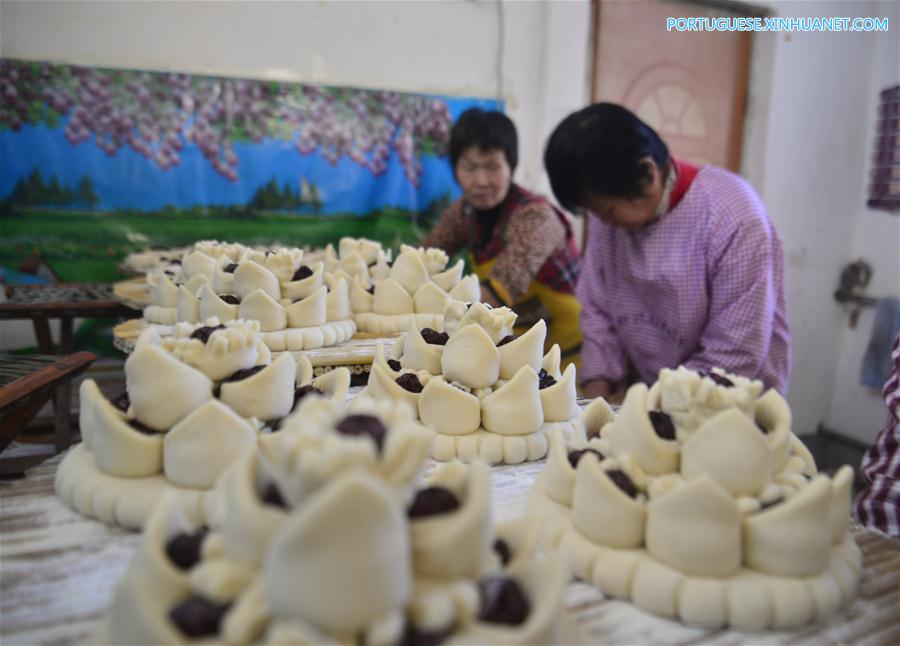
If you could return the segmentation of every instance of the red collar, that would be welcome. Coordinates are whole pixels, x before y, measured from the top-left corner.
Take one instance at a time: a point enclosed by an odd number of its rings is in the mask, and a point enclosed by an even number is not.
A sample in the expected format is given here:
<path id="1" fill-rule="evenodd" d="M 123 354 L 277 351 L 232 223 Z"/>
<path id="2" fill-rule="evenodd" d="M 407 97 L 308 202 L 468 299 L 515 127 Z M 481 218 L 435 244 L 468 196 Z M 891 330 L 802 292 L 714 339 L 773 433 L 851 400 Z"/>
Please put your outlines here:
<path id="1" fill-rule="evenodd" d="M 669 211 L 675 208 L 686 193 L 698 172 L 698 167 L 685 161 L 682 161 L 672 158 L 677 173 L 676 182 L 671 192 L 669 204 Z"/>

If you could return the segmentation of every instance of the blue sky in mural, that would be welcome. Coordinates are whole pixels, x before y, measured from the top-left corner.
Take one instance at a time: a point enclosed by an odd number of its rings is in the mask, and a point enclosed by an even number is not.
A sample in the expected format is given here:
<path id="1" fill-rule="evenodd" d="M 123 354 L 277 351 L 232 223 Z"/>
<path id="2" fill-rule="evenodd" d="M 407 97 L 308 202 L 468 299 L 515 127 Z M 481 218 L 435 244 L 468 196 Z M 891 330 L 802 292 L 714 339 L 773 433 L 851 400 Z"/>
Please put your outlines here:
<path id="1" fill-rule="evenodd" d="M 389 158 L 386 172 L 378 177 L 344 156 L 334 165 L 317 153 L 301 155 L 290 141 L 268 139 L 259 144 L 235 143 L 234 149 L 239 159 L 239 180 L 232 182 L 213 171 L 196 146 L 189 144 L 182 150 L 180 164 L 168 170 L 162 169 L 126 146 L 110 156 L 89 140 L 73 146 L 64 138 L 64 122 L 57 128 L 25 125 L 18 131 L 0 130 L 0 198 L 8 196 L 16 183 L 39 166 L 45 180 L 56 176 L 63 185 L 74 187 L 83 175 L 90 175 L 100 200 L 99 209 L 127 208 L 154 211 L 166 205 L 183 208 L 199 204 L 246 204 L 259 187 L 275 177 L 280 186 L 287 182 L 296 190 L 302 178 L 317 185 L 325 205 L 322 213 L 366 213 L 374 209 L 391 206 L 416 210 L 425 208 L 431 201 L 449 193 L 453 198 L 459 194 L 446 157 L 423 155 L 421 182 L 417 188 L 406 178 L 394 150 Z M 499 104 L 492 100 L 460 98 L 440 98 L 446 102 L 453 121 L 465 109 L 475 106 L 494 110 Z"/>

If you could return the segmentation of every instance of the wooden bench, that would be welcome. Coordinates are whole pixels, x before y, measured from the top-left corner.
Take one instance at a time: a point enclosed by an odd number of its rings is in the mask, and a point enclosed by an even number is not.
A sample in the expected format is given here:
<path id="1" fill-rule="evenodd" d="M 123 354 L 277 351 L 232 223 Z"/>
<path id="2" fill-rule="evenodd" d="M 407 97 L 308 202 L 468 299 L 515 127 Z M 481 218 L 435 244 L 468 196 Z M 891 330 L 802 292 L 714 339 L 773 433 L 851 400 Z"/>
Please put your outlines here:
<path id="1" fill-rule="evenodd" d="M 68 356 L 46 355 L 28 355 L 24 356 L 0 354 L 0 452 L 6 449 L 51 398 L 54 400 L 55 418 L 55 435 L 54 452 L 58 453 L 68 448 L 70 441 L 71 420 L 70 415 L 71 393 L 71 380 L 90 366 L 97 357 L 89 352 L 79 352 Z M 0 460 L 0 474 L 20 473 L 47 455 L 22 458 L 8 458 Z"/>

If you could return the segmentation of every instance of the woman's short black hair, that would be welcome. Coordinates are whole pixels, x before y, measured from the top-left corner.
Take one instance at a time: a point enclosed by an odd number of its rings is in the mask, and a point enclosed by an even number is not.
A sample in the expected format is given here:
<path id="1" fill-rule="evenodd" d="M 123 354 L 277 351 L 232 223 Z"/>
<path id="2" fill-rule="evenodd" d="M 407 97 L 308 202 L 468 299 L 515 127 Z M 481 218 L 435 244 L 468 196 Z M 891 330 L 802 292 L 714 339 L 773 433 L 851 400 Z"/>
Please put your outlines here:
<path id="1" fill-rule="evenodd" d="M 608 103 L 597 103 L 570 114 L 553 131 L 545 148 L 544 161 L 552 189 L 557 199 L 565 209 L 574 210 L 581 206 L 588 195 L 631 199 L 643 196 L 650 176 L 649 169 L 639 161 L 649 155 L 661 171 L 666 168 L 670 158 L 667 146 L 653 129 L 625 107 Z"/>
<path id="2" fill-rule="evenodd" d="M 454 173 L 460 157 L 467 148 L 475 146 L 482 151 L 488 151 L 498 149 L 502 150 L 510 169 L 514 172 L 518 159 L 517 132 L 514 123 L 504 114 L 497 111 L 486 111 L 479 108 L 470 108 L 461 114 L 452 128 L 450 133 L 449 154 Z"/>

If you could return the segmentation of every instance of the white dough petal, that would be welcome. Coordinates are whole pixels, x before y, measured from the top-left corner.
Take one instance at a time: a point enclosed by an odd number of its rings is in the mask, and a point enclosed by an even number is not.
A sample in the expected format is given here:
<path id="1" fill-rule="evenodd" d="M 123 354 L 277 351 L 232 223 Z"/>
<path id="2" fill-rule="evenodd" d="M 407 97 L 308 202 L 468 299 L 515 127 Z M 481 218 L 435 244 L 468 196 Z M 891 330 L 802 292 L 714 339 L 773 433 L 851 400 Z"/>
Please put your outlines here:
<path id="1" fill-rule="evenodd" d="M 729 494 L 712 479 L 703 475 L 665 494 L 649 503 L 647 511 L 646 542 L 648 551 L 658 560 L 687 574 L 704 577 L 727 577 L 737 573 L 741 565 L 741 515 L 736 504 Z"/>
<path id="2" fill-rule="evenodd" d="M 573 496 L 573 509 L 572 520 L 574 525 L 584 536 L 601 545 L 619 548 L 631 548 L 640 547 L 643 543 L 646 511 L 644 506 L 624 493 L 609 477 L 601 467 L 597 457 L 591 453 L 587 453 L 579 459 Z"/>
<path id="3" fill-rule="evenodd" d="M 163 434 L 144 434 L 129 426 L 112 404 L 102 398 L 94 402 L 94 421 L 96 425 L 92 433 L 92 454 L 94 462 L 98 469 L 107 474 L 124 478 L 136 478 L 154 475 L 162 471 L 162 462 Z"/>
<path id="4" fill-rule="evenodd" d="M 271 271 L 256 262 L 249 261 L 240 264 L 234 273 L 234 279 L 236 295 L 242 300 L 258 290 L 262 290 L 274 301 L 278 301 L 282 296 L 278 279 Z"/>
<path id="5" fill-rule="evenodd" d="M 410 314 L 414 312 L 414 303 L 412 298 L 400 283 L 392 278 L 389 278 L 375 285 L 375 291 L 373 300 L 372 311 L 377 314 L 387 315 Z"/>
<path id="6" fill-rule="evenodd" d="M 411 323 L 407 332 L 400 361 L 402 367 L 414 370 L 425 370 L 432 374 L 441 374 L 441 359 L 444 347 L 430 344 L 425 341 L 416 325 Z"/>
<path id="7" fill-rule="evenodd" d="M 227 303 L 220 298 L 210 286 L 206 286 L 199 292 L 199 301 L 198 314 L 199 320 L 203 321 L 214 317 L 222 323 L 237 319 L 239 309 L 238 305 Z"/>
<path id="8" fill-rule="evenodd" d="M 559 422 L 566 421 L 578 414 L 576 383 L 576 370 L 574 364 L 569 364 L 562 378 L 555 384 L 539 391 L 543 412 L 544 420 L 548 422 Z"/>
<path id="9" fill-rule="evenodd" d="M 344 279 L 339 279 L 331 290 L 327 295 L 326 317 L 328 321 L 339 321 L 348 319 L 351 315 L 349 295 L 348 282 Z"/>
<path id="10" fill-rule="evenodd" d="M 681 474 L 689 480 L 706 474 L 736 497 L 747 495 L 758 495 L 769 482 L 772 474 L 772 457 L 764 436 L 744 414 L 734 409 L 728 409 L 705 421 L 683 446 L 681 458 Z"/>
<path id="11" fill-rule="evenodd" d="M 678 466 L 678 446 L 676 442 L 663 439 L 657 436 L 648 416 L 647 400 L 648 390 L 646 384 L 638 383 L 629 388 L 621 408 L 615 419 L 605 428 L 602 437 L 610 442 L 616 454 L 631 453 L 638 462 L 643 470 L 652 475 L 662 475 L 676 470 Z"/>
<path id="12" fill-rule="evenodd" d="M 229 408 L 217 400 L 210 400 L 176 425 L 166 434 L 163 443 L 163 460 L 167 479 L 179 486 L 202 489 L 212 487 L 219 476 L 244 450 L 255 445 L 257 432 L 250 423 L 236 414 Z"/>
<path id="13" fill-rule="evenodd" d="M 305 278 L 294 281 L 294 280 L 282 283 L 281 288 L 282 296 L 293 301 L 299 300 L 307 297 L 323 285 L 324 263 L 318 262 L 311 267 L 313 274 Z"/>
<path id="14" fill-rule="evenodd" d="M 322 284 L 308 296 L 285 307 L 288 325 L 293 328 L 311 327 L 325 324 L 327 317 L 327 288 Z"/>
<path id="15" fill-rule="evenodd" d="M 761 511 L 744 521 L 744 538 L 745 560 L 748 565 L 761 572 L 781 576 L 810 576 L 820 574 L 827 566 L 832 540 L 832 529 L 830 517 L 830 509 L 832 502 L 832 484 L 826 476 L 819 476 L 796 495 L 782 503 Z"/>
<path id="16" fill-rule="evenodd" d="M 125 362 L 125 371 L 132 411 L 135 417 L 143 423 L 159 431 L 167 430 L 180 420 L 212 397 L 212 381 L 200 371 L 179 361 L 159 346 L 146 345 L 133 352 Z"/>
<path id="17" fill-rule="evenodd" d="M 478 398 L 451 385 L 442 378 L 434 377 L 428 381 L 421 394 L 418 404 L 420 418 L 424 424 L 438 433 L 450 435 L 465 435 L 475 431 L 481 426 L 481 406 Z"/>
<path id="18" fill-rule="evenodd" d="M 523 366 L 528 365 L 536 372 L 540 371 L 543 357 L 543 348 L 547 330 L 546 323 L 541 319 L 522 335 L 510 342 L 498 347 L 501 362 L 500 369 L 500 379 L 511 379 L 519 370 Z"/>
<path id="19" fill-rule="evenodd" d="M 427 282 L 417 289 L 413 294 L 413 298 L 415 310 L 418 313 L 442 314 L 446 304 L 450 297 L 447 293 L 433 282 Z"/>
<path id="20" fill-rule="evenodd" d="M 216 268 L 216 259 L 200 251 L 195 251 L 184 256 L 182 260 L 182 271 L 186 278 L 190 279 L 198 275 L 206 276 L 211 282 L 213 278 Z"/>
<path id="21" fill-rule="evenodd" d="M 177 311 L 177 320 L 192 323 L 199 321 L 199 299 L 188 289 L 184 285 L 178 286 L 178 295 L 176 313 Z"/>
<path id="22" fill-rule="evenodd" d="M 448 292 L 456 286 L 461 280 L 464 267 L 464 262 L 461 258 L 451 267 L 440 273 L 432 274 L 431 279 L 435 285 L 445 292 Z"/>
<path id="23" fill-rule="evenodd" d="M 500 355 L 494 343 L 481 326 L 469 324 L 452 335 L 445 346 L 441 361 L 442 375 L 449 381 L 457 381 L 470 388 L 476 389 L 493 386 L 499 377 L 500 365 Z"/>
<path id="24" fill-rule="evenodd" d="M 427 578 L 449 579 L 466 577 L 475 579 L 484 563 L 491 545 L 490 484 L 489 468 L 484 463 L 474 462 L 464 472 L 463 479 L 454 492 L 459 500 L 461 506 L 454 511 L 410 520 L 410 531 L 415 572 Z M 440 483 L 440 471 L 456 467 L 452 465 L 442 465 L 429 484 Z M 447 558 L 447 553 L 453 553 L 453 558 Z"/>
<path id="25" fill-rule="evenodd" d="M 539 379 L 536 372 L 527 365 L 521 368 L 511 380 L 502 387 L 484 398 L 481 402 L 483 424 L 488 431 L 509 436 L 527 435 L 536 432 L 544 423 L 541 399 L 538 388 Z"/>
<path id="26" fill-rule="evenodd" d="M 476 302 L 481 300 L 481 294 L 480 283 L 476 274 L 470 274 L 464 278 L 454 287 L 449 292 L 451 298 L 457 300 L 464 302 Z"/>
<path id="27" fill-rule="evenodd" d="M 244 297 L 239 306 L 239 318 L 259 321 L 261 332 L 271 332 L 284 329 L 288 323 L 287 314 L 284 307 L 273 299 L 269 293 L 262 289 L 257 289 Z"/>
<path id="28" fill-rule="evenodd" d="M 289 414 L 292 409 L 296 371 L 296 363 L 290 354 L 284 353 L 272 363 L 255 374 L 239 381 L 223 383 L 220 388 L 220 399 L 241 415 L 247 418 L 255 417 L 261 420 L 277 419 Z"/>
<path id="29" fill-rule="evenodd" d="M 413 294 L 421 287 L 429 282 L 429 274 L 423 262 L 421 255 L 414 250 L 407 250 L 400 253 L 391 268 L 390 278 L 394 280 L 402 286 L 407 293 Z"/>
<path id="30" fill-rule="evenodd" d="M 404 515 L 380 481 L 365 473 L 352 473 L 337 481 L 314 496 L 297 512 L 289 516 L 282 531 L 274 539 L 263 567 L 264 584 L 274 617 L 302 617 L 334 634 L 359 634 L 367 625 L 393 610 L 403 607 L 409 600 L 411 593 L 411 562 Z M 354 518 L 354 531 L 347 531 L 347 518 Z M 297 585 L 297 581 L 315 581 L 316 585 Z"/>

